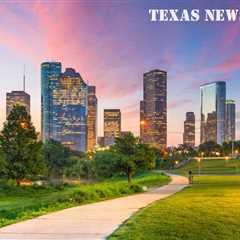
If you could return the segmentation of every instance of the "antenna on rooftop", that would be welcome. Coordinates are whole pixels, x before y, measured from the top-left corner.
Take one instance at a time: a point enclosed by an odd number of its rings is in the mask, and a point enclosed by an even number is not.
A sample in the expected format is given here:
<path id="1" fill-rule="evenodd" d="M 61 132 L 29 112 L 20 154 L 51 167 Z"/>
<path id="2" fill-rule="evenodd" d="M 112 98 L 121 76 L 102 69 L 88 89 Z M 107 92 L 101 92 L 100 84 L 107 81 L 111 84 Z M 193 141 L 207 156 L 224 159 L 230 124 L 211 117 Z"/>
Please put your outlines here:
<path id="1" fill-rule="evenodd" d="M 25 84 L 26 80 L 25 71 L 25 65 L 24 63 L 24 67 L 23 78 L 23 90 L 25 93 Z"/>

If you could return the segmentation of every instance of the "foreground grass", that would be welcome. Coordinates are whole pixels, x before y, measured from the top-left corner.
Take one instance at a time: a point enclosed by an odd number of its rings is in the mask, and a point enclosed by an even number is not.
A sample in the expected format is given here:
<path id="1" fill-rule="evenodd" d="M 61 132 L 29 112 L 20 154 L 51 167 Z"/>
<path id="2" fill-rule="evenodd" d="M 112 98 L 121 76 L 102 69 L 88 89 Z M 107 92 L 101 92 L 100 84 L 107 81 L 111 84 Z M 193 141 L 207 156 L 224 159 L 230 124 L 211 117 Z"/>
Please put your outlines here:
<path id="1" fill-rule="evenodd" d="M 198 174 L 200 171 L 200 174 L 214 174 L 218 175 L 229 174 L 240 174 L 240 160 L 232 159 L 227 160 L 221 159 L 204 159 L 199 162 L 196 160 L 192 160 L 191 162 L 180 168 L 172 171 L 171 172 L 183 175 L 187 175 L 189 170 L 190 170 L 194 173 L 192 174 Z"/>
<path id="2" fill-rule="evenodd" d="M 240 239 L 240 176 L 202 176 L 195 177 L 194 184 L 183 191 L 169 198 L 157 202 L 135 214 L 131 219 L 112 235 L 109 239 L 114 240 L 131 240 L 197 240 L 235 240 Z"/>
<path id="3" fill-rule="evenodd" d="M 159 173 L 148 172 L 137 175 L 133 180 L 133 185 L 130 189 L 125 178 L 118 178 L 94 184 L 84 184 L 72 186 L 68 186 L 61 190 L 51 187 L 17 187 L 4 184 L 0 184 L 0 227 L 22 220 L 31 218 L 54 211 L 83 204 L 132 194 L 137 193 L 142 191 L 142 186 L 152 187 L 165 184 L 169 182 L 169 177 L 166 176 Z"/>

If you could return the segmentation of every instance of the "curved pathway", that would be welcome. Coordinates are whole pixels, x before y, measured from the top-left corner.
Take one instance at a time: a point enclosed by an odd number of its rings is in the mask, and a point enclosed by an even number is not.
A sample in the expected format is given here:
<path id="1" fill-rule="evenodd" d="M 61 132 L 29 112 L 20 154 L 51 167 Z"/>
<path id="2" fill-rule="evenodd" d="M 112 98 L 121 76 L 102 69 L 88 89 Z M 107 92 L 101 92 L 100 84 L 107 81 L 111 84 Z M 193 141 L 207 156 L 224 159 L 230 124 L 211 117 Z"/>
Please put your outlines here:
<path id="1" fill-rule="evenodd" d="M 81 206 L 67 209 L 52 213 L 5 227 L 0 229 L 0 239 L 9 240 L 17 240 L 21 239 L 28 240 L 43 240 L 50 239 L 61 240 L 65 239 L 70 240 L 95 240 L 104 239 L 118 228 L 123 222 L 140 209 L 157 200 L 165 198 L 181 190 L 188 185 L 188 179 L 182 176 L 170 175 L 172 180 L 169 184 L 155 189 L 151 191 L 144 193 L 101 202 Z"/>

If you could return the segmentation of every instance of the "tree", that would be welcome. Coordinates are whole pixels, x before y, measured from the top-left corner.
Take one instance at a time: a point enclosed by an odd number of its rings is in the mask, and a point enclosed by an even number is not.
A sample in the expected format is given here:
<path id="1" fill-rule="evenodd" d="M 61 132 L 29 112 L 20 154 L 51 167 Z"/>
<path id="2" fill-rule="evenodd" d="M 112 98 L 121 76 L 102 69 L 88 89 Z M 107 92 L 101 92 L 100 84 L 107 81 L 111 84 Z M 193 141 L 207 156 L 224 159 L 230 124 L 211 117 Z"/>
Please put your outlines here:
<path id="1" fill-rule="evenodd" d="M 100 152 L 96 152 L 93 159 L 95 165 L 96 175 L 99 178 L 109 178 L 113 176 L 115 174 L 119 172 L 117 164 L 118 164 L 119 159 L 119 155 L 116 153 L 112 151 L 98 151 Z"/>
<path id="2" fill-rule="evenodd" d="M 48 172 L 48 176 L 49 176 L 51 180 L 55 181 L 57 180 L 58 181 L 62 179 L 65 168 L 66 168 L 73 164 L 73 162 L 70 158 L 70 149 L 59 142 L 54 140 L 48 140 L 44 145 L 44 157 L 46 161 Z"/>
<path id="3" fill-rule="evenodd" d="M 126 134 L 122 137 L 116 139 L 115 144 L 112 149 L 113 149 L 113 151 L 119 154 L 119 158 L 118 167 L 127 175 L 129 184 L 130 186 L 132 180 L 132 176 L 138 171 L 141 169 L 150 169 L 154 167 L 155 161 L 155 155 L 153 149 L 151 149 L 148 145 L 140 143 L 138 138 L 134 137 L 135 136 L 131 133 L 127 133 L 129 134 Z"/>
<path id="4" fill-rule="evenodd" d="M 7 171 L 7 162 L 5 158 L 3 153 L 1 151 L 0 153 L 0 178 L 6 177 Z"/>
<path id="5" fill-rule="evenodd" d="M 44 170 L 44 162 L 42 156 L 42 143 L 37 140 L 37 134 L 35 129 L 31 121 L 31 117 L 23 106 L 15 106 L 12 110 L 7 118 L 7 120 L 4 124 L 4 127 L 0 135 L 0 144 L 1 150 L 4 156 L 5 162 L 5 173 L 7 178 L 15 179 L 18 186 L 20 185 L 21 180 L 30 176 L 36 175 L 42 173 Z"/>
<path id="6" fill-rule="evenodd" d="M 209 141 L 199 145 L 198 152 L 199 152 L 199 156 L 203 156 L 202 155 L 206 157 L 209 156 L 219 156 L 221 152 L 221 145 L 218 144 L 213 141 Z"/>

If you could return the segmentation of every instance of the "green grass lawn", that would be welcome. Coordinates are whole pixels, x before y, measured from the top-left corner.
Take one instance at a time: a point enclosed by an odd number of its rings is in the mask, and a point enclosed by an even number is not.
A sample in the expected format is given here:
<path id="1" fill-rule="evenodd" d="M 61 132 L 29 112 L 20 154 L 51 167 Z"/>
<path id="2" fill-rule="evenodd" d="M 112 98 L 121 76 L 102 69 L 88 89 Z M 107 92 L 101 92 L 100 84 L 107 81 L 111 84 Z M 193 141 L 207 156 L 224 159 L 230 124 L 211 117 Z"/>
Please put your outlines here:
<path id="1" fill-rule="evenodd" d="M 225 160 L 214 159 L 211 159 L 207 160 L 202 160 L 199 162 L 196 160 L 191 161 L 191 162 L 184 166 L 178 169 L 172 170 L 171 172 L 183 175 L 187 175 L 189 170 L 192 170 L 193 174 L 198 174 L 199 172 L 199 167 L 200 169 L 200 174 L 214 174 L 218 175 L 229 174 L 240 174 L 240 160 L 233 159 Z"/>
<path id="2" fill-rule="evenodd" d="M 195 176 L 193 185 L 169 198 L 159 201 L 140 211 L 136 214 L 113 234 L 109 239 L 114 240 L 202 240 L 240 240 L 240 176 Z"/>
<path id="3" fill-rule="evenodd" d="M 21 187 L 11 186 L 1 183 L 0 184 L 0 227 L 25 219 L 27 219 L 54 211 L 91 202 L 94 202 L 136 193 L 142 190 L 138 185 L 151 187 L 168 183 L 170 179 L 166 176 L 159 173 L 148 172 L 146 173 L 142 173 L 134 177 L 133 182 L 133 187 L 129 189 L 126 178 L 118 178 L 94 184 L 85 184 L 68 186 L 61 190 L 51 187 Z"/>

